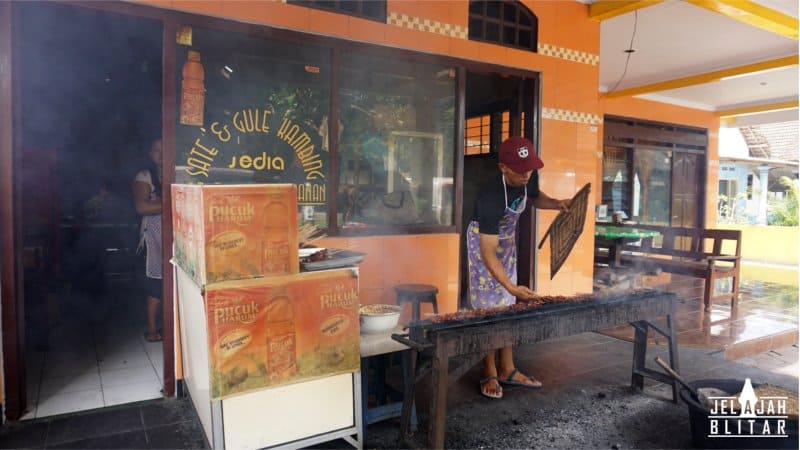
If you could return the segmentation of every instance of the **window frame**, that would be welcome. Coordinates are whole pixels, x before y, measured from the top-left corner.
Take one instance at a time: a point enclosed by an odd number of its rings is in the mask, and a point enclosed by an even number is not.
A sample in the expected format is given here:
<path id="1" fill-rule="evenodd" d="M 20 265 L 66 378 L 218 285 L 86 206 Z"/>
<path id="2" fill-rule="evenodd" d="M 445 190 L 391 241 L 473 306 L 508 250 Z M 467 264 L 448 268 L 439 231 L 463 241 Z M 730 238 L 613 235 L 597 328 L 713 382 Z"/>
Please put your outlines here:
<path id="1" fill-rule="evenodd" d="M 669 170 L 671 181 L 674 174 L 674 163 L 677 154 L 698 154 L 707 161 L 708 157 L 708 129 L 683 124 L 659 122 L 635 118 L 609 115 L 605 115 L 603 123 L 603 152 L 609 147 L 628 148 L 629 184 L 627 198 L 623 203 L 627 203 L 630 210 L 624 212 L 634 219 L 634 177 L 638 161 L 645 152 L 654 150 L 670 152 L 671 158 Z M 703 164 L 697 181 L 698 189 L 698 204 L 704 205 L 696 213 L 696 223 L 701 227 L 705 222 L 705 199 L 709 196 L 706 187 L 707 173 Z M 669 217 L 672 217 L 675 197 L 675 186 L 670 182 Z M 604 198 L 605 192 L 601 192 L 601 199 Z M 605 164 L 605 154 L 602 162 Z"/>
<path id="2" fill-rule="evenodd" d="M 501 46 L 525 50 L 538 54 L 538 16 L 518 0 L 470 0 L 468 8 L 468 36 L 469 40 L 492 43 Z M 491 17 L 489 10 L 492 5 L 498 5 L 498 17 Z M 498 28 L 496 39 L 487 35 L 490 26 Z M 521 33 L 529 33 L 529 42 L 525 45 L 521 44 Z M 513 43 L 507 42 L 506 35 L 508 31 L 513 32 Z M 513 11 L 514 15 L 513 21 L 506 17 L 507 11 Z M 527 18 L 529 25 L 522 23 L 523 17 Z M 474 11 L 478 9 L 482 10 L 480 12 Z"/>
<path id="3" fill-rule="evenodd" d="M 455 188 L 453 203 L 453 225 L 374 226 L 361 229 L 343 229 L 338 222 L 338 204 L 336 195 L 331 195 L 327 204 L 328 228 L 321 230 L 331 237 L 356 237 L 423 234 L 445 234 L 460 233 L 463 227 L 462 218 L 464 130 L 466 84 L 467 72 L 498 73 L 530 79 L 539 79 L 540 72 L 484 62 L 467 60 L 450 56 L 425 53 L 417 50 L 397 48 L 292 30 L 281 29 L 266 25 L 233 21 L 228 19 L 187 13 L 165 12 L 167 23 L 176 28 L 182 25 L 210 28 L 244 34 L 248 36 L 304 44 L 324 45 L 331 53 L 331 91 L 329 133 L 331 137 L 338 135 L 339 86 L 338 81 L 338 72 L 341 51 L 359 51 L 367 54 L 423 62 L 452 65 L 456 71 L 456 101 L 454 118 L 453 167 Z M 340 184 L 338 141 L 331 138 L 329 142 L 330 161 L 329 170 L 329 191 L 335 192 Z M 165 167 L 171 167 L 166 165 L 166 152 L 171 152 L 174 158 L 174 139 L 177 123 L 171 109 L 164 114 Z M 540 140 L 538 125 L 541 112 L 541 94 L 533 101 L 530 120 L 533 125 L 533 136 Z M 165 101 L 172 105 L 179 105 L 178 86 L 171 80 L 164 81 L 171 86 L 164 91 Z M 178 48 L 176 44 L 165 46 L 171 49 Z M 168 143 L 173 143 L 170 149 Z"/>

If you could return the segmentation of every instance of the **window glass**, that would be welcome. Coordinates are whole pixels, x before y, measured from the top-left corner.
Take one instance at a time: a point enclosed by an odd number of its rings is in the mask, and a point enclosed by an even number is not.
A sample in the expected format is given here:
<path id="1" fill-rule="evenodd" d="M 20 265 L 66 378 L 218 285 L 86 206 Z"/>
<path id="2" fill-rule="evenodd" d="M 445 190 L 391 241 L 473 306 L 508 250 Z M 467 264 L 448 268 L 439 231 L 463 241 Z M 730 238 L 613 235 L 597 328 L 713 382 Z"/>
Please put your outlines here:
<path id="1" fill-rule="evenodd" d="M 456 70 L 446 66 L 345 52 L 341 56 L 339 101 L 340 125 L 339 145 L 340 177 L 338 222 L 344 229 L 378 226 L 453 225 L 454 116 L 455 112 Z"/>
<path id="2" fill-rule="evenodd" d="M 634 170 L 635 174 L 634 187 L 634 207 L 633 216 L 640 223 L 658 225 L 670 225 L 671 165 L 671 152 L 663 150 L 642 150 L 637 151 Z"/>
<path id="3" fill-rule="evenodd" d="M 631 169 L 631 164 L 628 149 L 619 147 L 605 146 L 603 157 L 602 192 L 602 203 L 607 205 L 609 215 L 619 211 L 623 212 L 628 216 L 632 216 L 629 199 L 631 186 L 629 178 Z"/>
<path id="4" fill-rule="evenodd" d="M 180 183 L 226 184 L 249 183 L 291 183 L 297 185 L 300 222 L 311 222 L 322 228 L 327 227 L 328 175 L 328 134 L 330 68 L 329 51 L 323 48 L 251 37 L 239 33 L 184 26 L 179 28 L 177 55 L 177 94 L 176 181 Z"/>

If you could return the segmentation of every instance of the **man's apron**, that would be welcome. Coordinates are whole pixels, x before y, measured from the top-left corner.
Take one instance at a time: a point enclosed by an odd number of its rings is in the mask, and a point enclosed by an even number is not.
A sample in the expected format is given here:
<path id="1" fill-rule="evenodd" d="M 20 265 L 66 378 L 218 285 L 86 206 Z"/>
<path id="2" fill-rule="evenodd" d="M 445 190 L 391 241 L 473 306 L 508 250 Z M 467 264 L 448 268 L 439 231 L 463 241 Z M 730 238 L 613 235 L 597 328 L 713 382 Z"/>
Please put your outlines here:
<path id="1" fill-rule="evenodd" d="M 480 241 L 479 224 L 474 220 L 469 223 L 467 231 L 467 248 L 469 279 L 469 290 L 470 302 L 473 308 L 482 308 L 513 305 L 517 299 L 505 289 L 491 274 L 482 260 L 480 249 Z M 517 281 L 517 253 L 516 230 L 517 223 L 526 206 L 527 198 L 527 186 L 525 186 L 523 197 L 518 198 L 509 207 L 507 189 L 504 177 L 502 177 L 504 190 L 505 206 L 504 214 L 500 222 L 498 232 L 499 243 L 496 252 L 498 258 L 505 272 L 515 285 Z"/>

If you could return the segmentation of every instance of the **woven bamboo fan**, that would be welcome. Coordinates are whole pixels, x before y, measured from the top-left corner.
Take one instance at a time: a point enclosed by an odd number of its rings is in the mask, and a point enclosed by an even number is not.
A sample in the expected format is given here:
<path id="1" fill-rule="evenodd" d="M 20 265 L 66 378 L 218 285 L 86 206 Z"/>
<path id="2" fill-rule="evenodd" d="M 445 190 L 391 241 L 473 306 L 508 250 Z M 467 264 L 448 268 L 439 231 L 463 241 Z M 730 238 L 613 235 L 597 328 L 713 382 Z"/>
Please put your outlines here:
<path id="1" fill-rule="evenodd" d="M 569 206 L 568 211 L 562 211 L 557 215 L 540 242 L 538 248 L 541 249 L 549 234 L 551 242 L 551 256 L 550 260 L 551 278 L 552 279 L 564 263 L 573 248 L 575 243 L 583 230 L 585 221 L 588 202 L 588 196 L 590 189 L 591 183 L 588 183 L 580 189 L 572 199 Z"/>

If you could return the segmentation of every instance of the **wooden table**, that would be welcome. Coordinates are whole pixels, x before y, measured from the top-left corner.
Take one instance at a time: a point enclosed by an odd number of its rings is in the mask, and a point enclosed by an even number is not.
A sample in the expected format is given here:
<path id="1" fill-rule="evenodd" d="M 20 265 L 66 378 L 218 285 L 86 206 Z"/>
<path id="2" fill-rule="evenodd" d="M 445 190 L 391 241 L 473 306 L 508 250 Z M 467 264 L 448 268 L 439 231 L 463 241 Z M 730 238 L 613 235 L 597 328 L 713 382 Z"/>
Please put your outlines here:
<path id="1" fill-rule="evenodd" d="M 642 239 L 660 236 L 659 231 L 609 225 L 596 225 L 595 232 L 595 246 L 608 248 L 609 256 L 609 266 L 615 268 L 620 266 L 620 255 L 624 244 L 637 241 Z"/>

